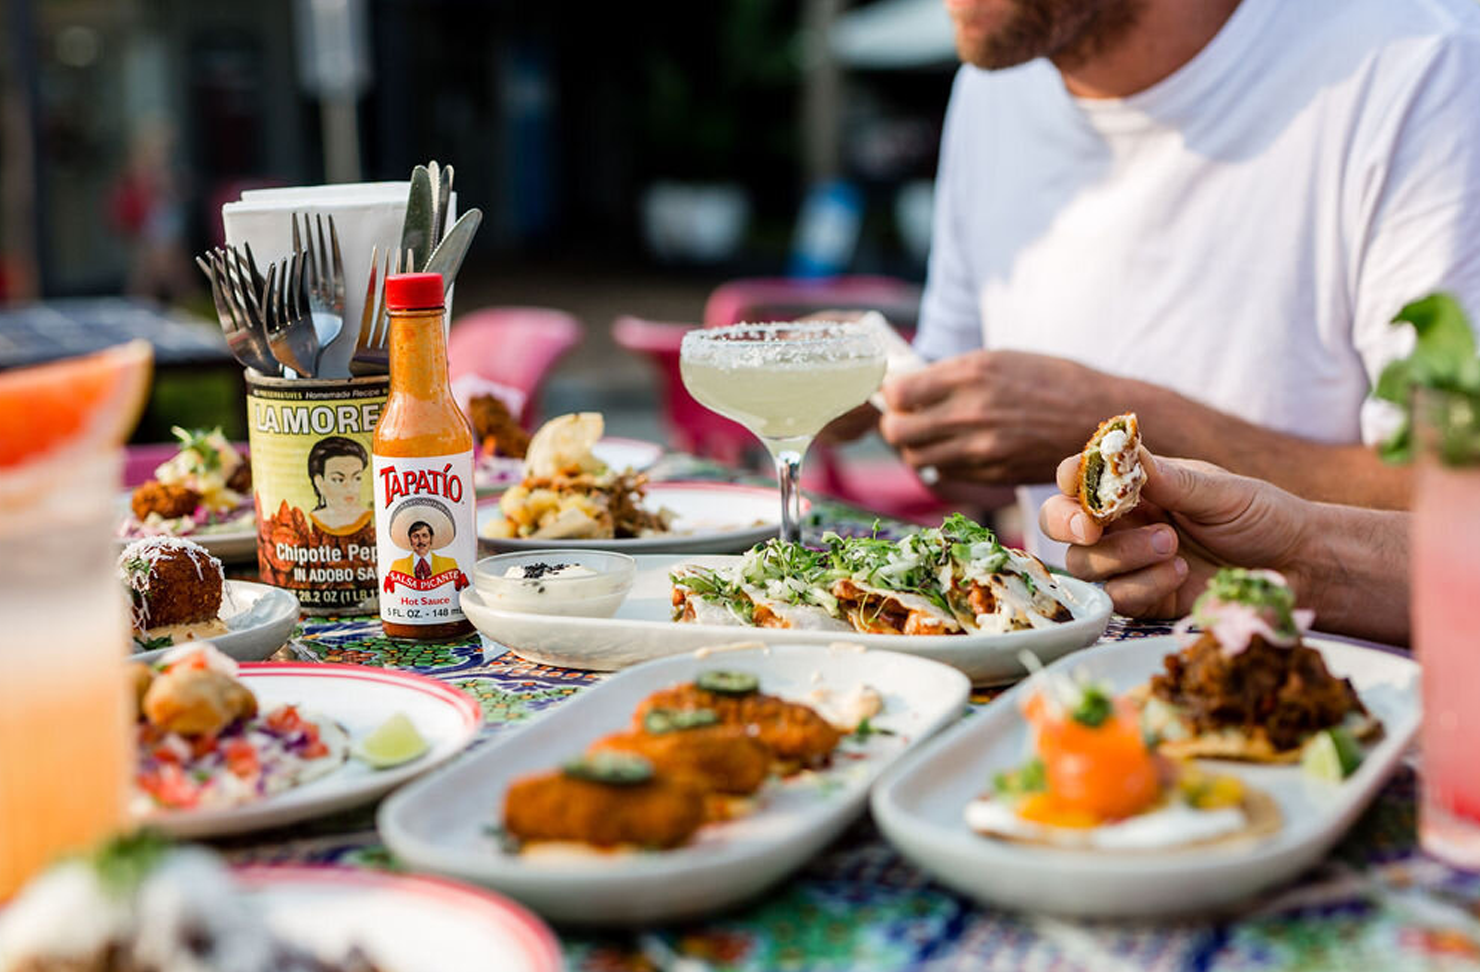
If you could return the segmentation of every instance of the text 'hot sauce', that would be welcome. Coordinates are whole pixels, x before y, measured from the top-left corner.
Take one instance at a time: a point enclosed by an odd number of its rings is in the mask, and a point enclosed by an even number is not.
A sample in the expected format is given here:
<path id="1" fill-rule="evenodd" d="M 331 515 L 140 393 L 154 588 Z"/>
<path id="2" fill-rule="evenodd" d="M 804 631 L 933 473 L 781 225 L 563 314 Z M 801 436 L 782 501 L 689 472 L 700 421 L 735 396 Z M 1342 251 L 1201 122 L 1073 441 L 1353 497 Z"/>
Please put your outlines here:
<path id="1" fill-rule="evenodd" d="M 451 394 L 447 361 L 442 276 L 429 273 L 390 275 L 385 284 L 385 300 L 390 313 L 389 357 L 391 390 L 373 437 L 373 463 L 380 616 L 387 636 L 427 640 L 446 640 L 474 630 L 459 608 L 459 594 L 470 582 L 477 553 L 473 475 L 473 443 L 470 425 Z"/>

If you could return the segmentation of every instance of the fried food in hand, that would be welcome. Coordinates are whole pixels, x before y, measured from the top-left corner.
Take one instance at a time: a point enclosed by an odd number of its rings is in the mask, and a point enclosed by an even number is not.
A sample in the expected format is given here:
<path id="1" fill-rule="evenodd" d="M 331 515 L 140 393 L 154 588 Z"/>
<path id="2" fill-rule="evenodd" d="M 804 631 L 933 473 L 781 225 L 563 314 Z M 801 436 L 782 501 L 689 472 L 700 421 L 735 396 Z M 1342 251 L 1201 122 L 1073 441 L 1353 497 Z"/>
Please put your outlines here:
<path id="1" fill-rule="evenodd" d="M 202 494 L 186 486 L 165 484 L 155 480 L 149 480 L 137 487 L 131 496 L 131 507 L 135 517 L 142 522 L 153 512 L 165 519 L 174 519 L 192 514 L 201 503 Z"/>
<path id="2" fill-rule="evenodd" d="M 606 847 L 629 844 L 655 848 L 670 848 L 683 843 L 704 823 L 704 802 L 702 794 L 690 784 L 659 775 L 639 784 L 610 784 L 575 778 L 559 770 L 520 778 L 512 783 L 506 794 L 503 815 L 505 830 L 521 841 L 574 841 Z"/>
<path id="3" fill-rule="evenodd" d="M 257 711 L 257 700 L 247 687 L 226 673 L 207 667 L 179 664 L 154 678 L 143 699 L 143 713 L 150 723 L 161 730 L 187 736 L 216 735 L 237 719 L 254 716 Z"/>
<path id="4" fill-rule="evenodd" d="M 622 751 L 644 756 L 662 775 L 688 780 L 700 789 L 721 794 L 744 796 L 755 792 L 765 782 L 773 756 L 767 746 L 747 733 L 743 727 L 731 723 L 654 734 L 644 731 L 614 734 L 594 743 L 591 751 Z"/>
<path id="5" fill-rule="evenodd" d="M 841 733 L 809 707 L 758 692 L 736 695 L 708 691 L 687 683 L 659 691 L 640 704 L 635 717 L 635 727 L 641 731 L 645 715 L 651 710 L 666 709 L 685 711 L 711 708 L 723 723 L 741 726 L 773 752 L 779 762 L 815 766 L 825 761 L 841 739 Z"/>

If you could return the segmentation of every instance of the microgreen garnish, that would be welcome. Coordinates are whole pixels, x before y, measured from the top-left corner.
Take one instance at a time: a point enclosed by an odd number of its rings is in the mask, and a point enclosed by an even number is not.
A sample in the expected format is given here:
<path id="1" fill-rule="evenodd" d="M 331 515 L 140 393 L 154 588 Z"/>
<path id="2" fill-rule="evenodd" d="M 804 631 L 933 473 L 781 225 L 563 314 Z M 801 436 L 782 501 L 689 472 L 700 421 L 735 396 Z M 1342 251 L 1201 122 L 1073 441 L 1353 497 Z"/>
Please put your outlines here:
<path id="1" fill-rule="evenodd" d="M 1298 636 L 1299 629 L 1294 617 L 1296 602 L 1295 594 L 1279 575 L 1274 572 L 1239 568 L 1223 568 L 1218 571 L 1194 604 L 1192 615 L 1195 620 L 1208 614 L 1207 610 L 1214 602 L 1240 604 L 1271 613 L 1272 626 L 1279 635 Z"/>
<path id="2" fill-rule="evenodd" d="M 1035 758 L 1015 769 L 998 773 L 993 776 L 992 784 L 994 792 L 1000 796 L 1014 797 L 1043 791 L 1047 789 L 1046 769 L 1042 759 Z"/>
<path id="3" fill-rule="evenodd" d="M 1082 686 L 1078 703 L 1071 713 L 1071 718 L 1083 725 L 1096 728 L 1102 725 L 1113 713 L 1113 700 L 1102 688 L 1096 685 Z"/>
<path id="4" fill-rule="evenodd" d="M 851 735 L 855 740 L 864 741 L 875 735 L 884 736 L 898 735 L 894 730 L 873 725 L 869 718 L 864 718 L 858 724 Z"/>

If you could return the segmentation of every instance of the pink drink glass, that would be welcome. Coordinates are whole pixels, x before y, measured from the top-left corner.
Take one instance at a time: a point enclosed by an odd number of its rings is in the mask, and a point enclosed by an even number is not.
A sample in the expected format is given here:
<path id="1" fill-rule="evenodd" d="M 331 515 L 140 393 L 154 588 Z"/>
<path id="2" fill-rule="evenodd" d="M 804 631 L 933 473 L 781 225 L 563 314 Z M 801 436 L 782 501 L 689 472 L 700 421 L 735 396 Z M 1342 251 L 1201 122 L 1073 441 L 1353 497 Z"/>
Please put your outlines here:
<path id="1" fill-rule="evenodd" d="M 1441 430 L 1435 416 L 1448 414 L 1451 426 L 1476 428 L 1475 401 L 1463 396 L 1423 391 L 1416 399 L 1415 430 L 1421 453 L 1417 472 L 1412 553 L 1414 647 L 1421 665 L 1424 713 L 1421 734 L 1422 762 L 1421 844 L 1428 852 L 1458 867 L 1480 870 L 1480 731 L 1480 587 L 1480 465 L 1466 447 L 1464 464 L 1447 464 L 1440 455 Z"/>

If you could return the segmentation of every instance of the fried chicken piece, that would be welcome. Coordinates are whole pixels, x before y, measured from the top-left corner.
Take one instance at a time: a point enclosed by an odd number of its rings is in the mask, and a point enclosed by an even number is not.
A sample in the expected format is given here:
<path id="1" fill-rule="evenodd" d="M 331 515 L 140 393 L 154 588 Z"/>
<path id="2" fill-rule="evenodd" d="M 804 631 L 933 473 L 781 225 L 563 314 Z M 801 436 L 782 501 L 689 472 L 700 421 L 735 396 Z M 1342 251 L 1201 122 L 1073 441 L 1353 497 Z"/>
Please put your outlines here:
<path id="1" fill-rule="evenodd" d="M 739 725 L 721 724 L 656 734 L 642 731 L 613 734 L 591 745 L 591 751 L 617 751 L 645 756 L 662 775 L 689 780 L 701 790 L 731 795 L 745 796 L 755 792 L 767 778 L 772 758 L 771 750 Z"/>
<path id="2" fill-rule="evenodd" d="M 658 776 L 639 784 L 609 784 L 574 778 L 560 771 L 525 776 L 514 781 L 506 792 L 503 814 L 505 830 L 522 841 L 574 841 L 605 847 L 628 844 L 654 848 L 670 848 L 685 842 L 704 822 L 704 795 L 688 782 Z"/>
<path id="3" fill-rule="evenodd" d="M 187 736 L 204 736 L 218 734 L 237 719 L 251 717 L 257 713 L 257 699 L 246 686 L 226 673 L 209 668 L 181 664 L 174 666 L 154 679 L 143 698 L 143 713 L 150 723 L 161 730 Z"/>
<path id="4" fill-rule="evenodd" d="M 729 695 L 702 690 L 691 682 L 658 691 L 640 704 L 635 717 L 635 729 L 641 730 L 646 712 L 655 709 L 685 710 L 708 709 L 713 710 L 722 723 L 740 726 L 771 750 L 778 761 L 809 766 L 822 764 L 841 740 L 841 733 L 810 707 L 758 692 L 741 695 Z"/>
<path id="5" fill-rule="evenodd" d="M 119 565 L 132 596 L 134 629 L 140 632 L 169 625 L 207 623 L 219 617 L 224 579 L 221 562 L 200 545 L 183 538 L 161 536 L 148 538 L 129 545 L 120 556 Z"/>
<path id="6" fill-rule="evenodd" d="M 165 484 L 155 480 L 149 480 L 137 487 L 131 496 L 131 509 L 136 519 L 143 521 L 153 512 L 165 519 L 172 519 L 192 514 L 200 504 L 202 497 L 200 493 L 186 486 Z"/>
<path id="7" fill-rule="evenodd" d="M 495 454 L 516 458 L 525 458 L 531 438 L 510 412 L 505 403 L 495 395 L 473 397 L 468 404 L 476 441 L 481 445 L 484 454 Z"/>

